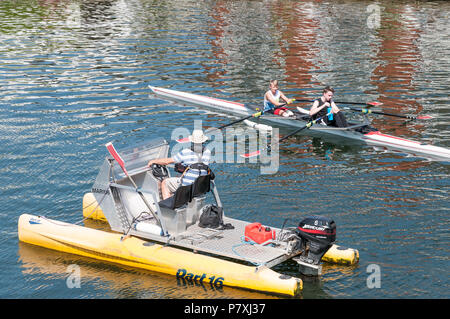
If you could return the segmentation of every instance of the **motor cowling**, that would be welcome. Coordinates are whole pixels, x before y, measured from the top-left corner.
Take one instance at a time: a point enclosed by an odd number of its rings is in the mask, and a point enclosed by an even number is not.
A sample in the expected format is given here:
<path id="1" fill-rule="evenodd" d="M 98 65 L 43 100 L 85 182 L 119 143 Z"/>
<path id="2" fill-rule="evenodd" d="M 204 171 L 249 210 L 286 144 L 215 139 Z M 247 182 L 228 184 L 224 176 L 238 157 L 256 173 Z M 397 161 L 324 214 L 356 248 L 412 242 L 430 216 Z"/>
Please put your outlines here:
<path id="1" fill-rule="evenodd" d="M 336 237 L 336 224 L 332 219 L 322 216 L 308 216 L 300 222 L 296 230 L 297 235 L 302 239 L 304 251 L 308 251 L 307 255 L 303 255 L 304 259 L 309 263 L 316 265 L 320 263 L 321 257 L 325 254 L 335 241 Z"/>

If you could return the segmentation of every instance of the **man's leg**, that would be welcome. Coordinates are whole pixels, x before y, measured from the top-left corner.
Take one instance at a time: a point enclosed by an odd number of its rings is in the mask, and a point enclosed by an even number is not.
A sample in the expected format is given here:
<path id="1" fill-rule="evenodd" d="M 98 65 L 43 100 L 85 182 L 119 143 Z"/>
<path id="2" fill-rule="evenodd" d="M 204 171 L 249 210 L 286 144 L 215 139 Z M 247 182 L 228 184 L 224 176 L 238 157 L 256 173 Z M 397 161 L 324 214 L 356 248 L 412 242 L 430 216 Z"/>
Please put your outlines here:
<path id="1" fill-rule="evenodd" d="M 348 124 L 346 120 L 345 115 L 340 112 L 339 112 L 335 114 L 334 115 L 334 119 L 337 127 L 348 127 Z"/>
<path id="2" fill-rule="evenodd" d="M 161 191 L 163 199 L 163 200 L 168 198 L 172 196 L 172 195 L 181 184 L 180 178 L 176 177 L 170 177 L 172 178 L 167 178 L 162 181 L 161 184 Z"/>
<path id="3" fill-rule="evenodd" d="M 293 115 L 293 112 L 288 109 L 284 107 L 281 107 L 274 110 L 274 114 L 277 115 L 285 117 L 288 117 Z"/>

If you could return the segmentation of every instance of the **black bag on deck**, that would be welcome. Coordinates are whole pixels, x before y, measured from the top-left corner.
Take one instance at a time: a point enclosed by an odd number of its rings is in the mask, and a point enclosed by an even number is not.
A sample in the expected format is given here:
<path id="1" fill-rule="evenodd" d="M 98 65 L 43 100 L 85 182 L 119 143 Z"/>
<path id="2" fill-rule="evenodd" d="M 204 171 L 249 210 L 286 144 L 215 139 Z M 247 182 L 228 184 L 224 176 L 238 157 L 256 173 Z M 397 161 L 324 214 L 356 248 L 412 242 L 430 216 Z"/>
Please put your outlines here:
<path id="1" fill-rule="evenodd" d="M 206 206 L 205 206 L 201 215 L 199 219 L 199 227 L 206 228 L 216 228 L 220 227 L 223 222 L 222 218 L 223 210 L 223 209 L 214 205 L 208 205 Z"/>
<path id="2" fill-rule="evenodd" d="M 223 221 L 223 209 L 214 205 L 208 205 L 204 207 L 202 214 L 199 219 L 199 227 L 206 228 L 232 229 L 234 229 L 234 225 L 233 227 L 230 223 L 224 224 Z"/>

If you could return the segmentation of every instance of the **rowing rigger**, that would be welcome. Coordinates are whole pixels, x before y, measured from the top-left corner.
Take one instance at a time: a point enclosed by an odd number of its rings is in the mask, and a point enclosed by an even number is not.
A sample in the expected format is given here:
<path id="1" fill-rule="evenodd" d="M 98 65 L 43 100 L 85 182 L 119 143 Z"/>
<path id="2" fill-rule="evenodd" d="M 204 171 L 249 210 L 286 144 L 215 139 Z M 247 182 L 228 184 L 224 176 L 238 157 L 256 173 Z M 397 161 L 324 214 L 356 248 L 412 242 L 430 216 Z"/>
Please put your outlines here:
<path id="1" fill-rule="evenodd" d="M 341 138 L 355 142 L 375 146 L 379 146 L 399 151 L 405 151 L 411 154 L 437 160 L 450 160 L 450 150 L 446 148 L 423 143 L 403 138 L 385 134 L 371 127 L 369 121 L 360 123 L 350 123 L 350 127 L 342 128 L 333 127 L 322 125 L 315 125 L 302 132 L 308 131 L 310 135 L 324 137 Z M 185 105 L 191 105 L 238 117 L 244 117 L 252 115 L 257 111 L 256 109 L 238 102 L 231 101 L 179 91 L 164 88 L 149 86 L 153 94 L 159 97 L 173 101 L 179 102 Z M 295 118 L 287 118 L 269 114 L 265 114 L 257 118 L 261 121 L 276 126 L 297 129 L 305 126 L 309 121 L 309 115 L 298 116 Z"/>

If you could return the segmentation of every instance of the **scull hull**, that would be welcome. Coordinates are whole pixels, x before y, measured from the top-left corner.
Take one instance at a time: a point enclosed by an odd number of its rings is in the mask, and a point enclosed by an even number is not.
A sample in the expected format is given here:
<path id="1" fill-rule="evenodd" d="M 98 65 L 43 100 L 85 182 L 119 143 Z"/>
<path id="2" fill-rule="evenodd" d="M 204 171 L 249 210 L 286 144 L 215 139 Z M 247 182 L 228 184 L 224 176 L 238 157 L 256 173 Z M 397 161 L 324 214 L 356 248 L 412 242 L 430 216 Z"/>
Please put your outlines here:
<path id="1" fill-rule="evenodd" d="M 311 135 L 332 138 L 340 138 L 354 142 L 375 146 L 381 146 L 392 150 L 403 151 L 416 155 L 439 160 L 450 160 L 450 150 L 445 148 L 389 135 L 376 131 L 371 132 L 364 134 L 354 130 L 346 128 L 338 128 L 315 125 L 308 130 Z M 247 107 L 244 104 L 200 95 L 157 87 L 149 86 L 153 93 L 160 97 L 186 104 L 209 109 L 219 113 L 232 115 L 238 117 L 244 117 L 255 113 L 255 110 Z M 298 119 L 287 119 L 279 116 L 267 115 L 258 118 L 263 122 L 278 126 L 296 129 L 304 126 L 308 122 Z"/>

